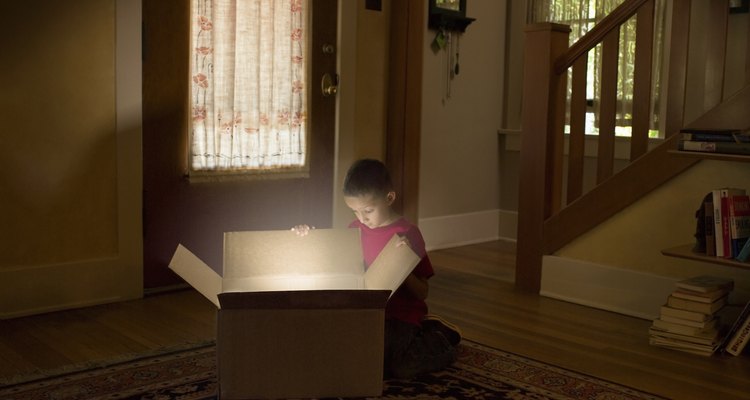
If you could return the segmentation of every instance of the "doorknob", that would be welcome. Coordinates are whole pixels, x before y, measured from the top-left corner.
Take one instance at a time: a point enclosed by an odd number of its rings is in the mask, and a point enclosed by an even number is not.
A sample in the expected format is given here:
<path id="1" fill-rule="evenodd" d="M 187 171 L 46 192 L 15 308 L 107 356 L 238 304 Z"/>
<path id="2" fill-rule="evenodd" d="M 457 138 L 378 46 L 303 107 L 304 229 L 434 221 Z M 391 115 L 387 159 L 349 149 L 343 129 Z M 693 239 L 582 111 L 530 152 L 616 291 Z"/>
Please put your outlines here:
<path id="1" fill-rule="evenodd" d="M 321 83 L 321 90 L 324 97 L 336 95 L 338 88 L 338 75 L 334 74 L 333 77 L 330 73 L 325 73 L 322 78 Z"/>

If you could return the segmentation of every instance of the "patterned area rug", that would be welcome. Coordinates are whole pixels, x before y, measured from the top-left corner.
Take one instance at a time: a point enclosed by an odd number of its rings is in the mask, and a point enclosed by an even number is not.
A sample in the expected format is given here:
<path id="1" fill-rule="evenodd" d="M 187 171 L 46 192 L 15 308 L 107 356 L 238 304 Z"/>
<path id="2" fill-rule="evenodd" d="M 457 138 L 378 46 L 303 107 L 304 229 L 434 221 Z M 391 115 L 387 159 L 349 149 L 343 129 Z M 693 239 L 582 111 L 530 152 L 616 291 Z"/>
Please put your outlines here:
<path id="1" fill-rule="evenodd" d="M 622 400 L 629 399 L 662 399 L 653 395 L 577 373 L 467 341 L 460 344 L 458 361 L 449 369 L 410 380 L 388 380 L 384 382 L 383 399 L 511 399 L 518 400 L 571 399 Z M 216 399 L 217 387 L 215 351 L 213 344 L 199 348 L 139 359 L 109 366 L 0 387 L 0 399 L 12 400 L 69 399 Z"/>

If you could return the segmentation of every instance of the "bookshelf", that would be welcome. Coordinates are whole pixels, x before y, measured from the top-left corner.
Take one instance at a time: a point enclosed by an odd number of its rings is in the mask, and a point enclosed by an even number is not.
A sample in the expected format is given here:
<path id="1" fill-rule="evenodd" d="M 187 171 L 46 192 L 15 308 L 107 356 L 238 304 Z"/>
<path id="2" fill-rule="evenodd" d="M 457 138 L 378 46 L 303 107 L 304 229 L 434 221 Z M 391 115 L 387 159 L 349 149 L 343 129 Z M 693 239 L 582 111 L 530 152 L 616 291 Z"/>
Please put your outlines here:
<path id="1" fill-rule="evenodd" d="M 733 259 L 704 255 L 706 254 L 696 253 L 692 251 L 693 244 L 686 244 L 665 249 L 660 252 L 664 255 L 698 261 L 709 262 L 722 265 L 746 269 L 750 269 L 750 263 L 746 262 L 740 262 Z"/>
<path id="2" fill-rule="evenodd" d="M 725 258 L 696 253 L 692 251 L 693 244 L 685 244 L 661 250 L 662 255 L 680 258 L 713 263 L 726 266 L 746 269 L 750 269 L 750 262 L 740 262 L 730 258 Z M 688 151 L 684 151 L 676 150 L 668 150 L 668 154 L 683 157 L 688 157 L 724 161 L 729 161 L 750 162 L 750 155 L 744 155 L 704 152 Z"/>

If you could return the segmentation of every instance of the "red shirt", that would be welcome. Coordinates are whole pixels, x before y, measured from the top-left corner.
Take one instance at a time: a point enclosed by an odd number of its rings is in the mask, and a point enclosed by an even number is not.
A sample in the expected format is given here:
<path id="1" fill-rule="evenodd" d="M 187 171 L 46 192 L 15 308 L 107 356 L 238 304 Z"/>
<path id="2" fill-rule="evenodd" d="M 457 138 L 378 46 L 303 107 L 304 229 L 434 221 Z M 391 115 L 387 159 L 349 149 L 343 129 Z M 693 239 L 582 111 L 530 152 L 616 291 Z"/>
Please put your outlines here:
<path id="1" fill-rule="evenodd" d="M 424 240 L 418 228 L 402 217 L 393 223 L 386 226 L 375 228 L 370 228 L 358 221 L 353 221 L 348 227 L 353 228 L 359 228 L 361 233 L 361 240 L 365 265 L 369 267 L 394 234 L 398 234 L 407 238 L 412 249 L 421 259 L 412 272 L 418 277 L 427 279 L 434 275 L 433 268 L 426 252 Z M 427 313 L 427 306 L 424 301 L 414 296 L 403 284 L 390 298 L 386 307 L 385 314 L 386 318 L 392 318 L 419 326 L 423 318 Z"/>

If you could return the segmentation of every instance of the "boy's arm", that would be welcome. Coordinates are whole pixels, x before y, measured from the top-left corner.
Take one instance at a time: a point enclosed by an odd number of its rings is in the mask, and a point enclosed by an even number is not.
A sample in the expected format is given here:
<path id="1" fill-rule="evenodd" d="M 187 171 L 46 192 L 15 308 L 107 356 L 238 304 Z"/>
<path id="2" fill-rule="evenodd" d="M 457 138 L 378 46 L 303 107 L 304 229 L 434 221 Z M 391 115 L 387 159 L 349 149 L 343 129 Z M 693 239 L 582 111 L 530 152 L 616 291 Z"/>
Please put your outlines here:
<path id="1" fill-rule="evenodd" d="M 407 277 L 403 285 L 406 286 L 413 295 L 421 300 L 425 300 L 427 298 L 429 289 L 427 278 L 420 277 L 411 272 Z"/>

